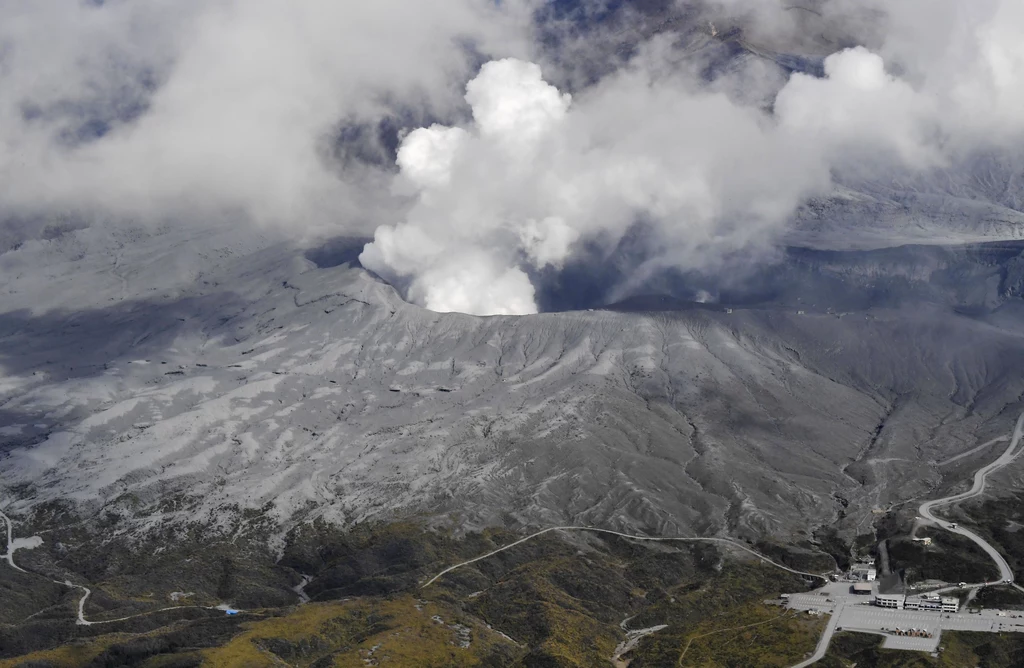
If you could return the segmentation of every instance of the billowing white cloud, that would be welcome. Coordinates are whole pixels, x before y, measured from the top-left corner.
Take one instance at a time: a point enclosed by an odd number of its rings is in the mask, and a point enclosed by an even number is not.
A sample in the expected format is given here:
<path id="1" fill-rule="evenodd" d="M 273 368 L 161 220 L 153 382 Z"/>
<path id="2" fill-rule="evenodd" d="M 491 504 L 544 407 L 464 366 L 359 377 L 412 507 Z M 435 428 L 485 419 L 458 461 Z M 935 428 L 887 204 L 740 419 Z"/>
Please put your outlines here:
<path id="1" fill-rule="evenodd" d="M 662 253 L 689 267 L 706 267 L 726 253 L 774 232 L 805 196 L 828 186 L 827 171 L 789 128 L 775 126 L 760 110 L 737 105 L 722 93 L 703 92 L 684 77 L 654 75 L 644 66 L 625 70 L 572 100 L 544 81 L 538 66 L 509 58 L 486 64 L 468 85 L 466 98 L 472 108 L 475 123 L 462 131 L 435 127 L 409 134 L 400 152 L 436 160 L 432 167 L 412 160 L 410 172 L 399 177 L 423 187 L 403 223 L 380 227 L 361 257 L 363 264 L 382 275 L 410 280 L 409 296 L 425 306 L 482 314 L 535 312 L 537 308 L 527 273 L 549 266 L 559 267 L 571 256 L 577 240 L 599 236 L 614 244 L 641 218 L 656 223 Z"/>
<path id="2" fill-rule="evenodd" d="M 895 2 L 874 2 L 878 17 L 875 52 L 860 46 L 835 53 L 825 59 L 825 79 L 795 74 L 776 99 L 776 109 L 783 122 L 811 133 L 831 146 L 834 161 L 848 160 L 872 151 L 892 152 L 905 167 L 925 168 L 959 159 L 974 152 L 998 149 L 1019 150 L 1024 137 L 1024 2 L 1013 0 L 982 0 L 966 3 L 955 0 L 899 0 Z M 834 0 L 824 8 L 851 4 L 846 0 Z"/>
<path id="3" fill-rule="evenodd" d="M 776 98 L 775 111 L 780 123 L 796 134 L 806 134 L 837 163 L 847 157 L 862 161 L 878 153 L 893 153 L 896 160 L 915 167 L 925 167 L 940 161 L 939 148 L 935 143 L 938 129 L 935 105 L 931 99 L 915 90 L 906 82 L 886 73 L 883 58 L 860 46 L 830 55 L 824 62 L 825 78 L 796 73 Z"/>
<path id="4" fill-rule="evenodd" d="M 572 245 L 579 239 L 580 232 L 572 227 L 562 218 L 551 216 L 539 221 L 533 220 L 527 220 L 520 229 L 520 242 L 527 256 L 533 265 L 541 268 L 551 265 L 558 266 L 570 253 Z"/>
<path id="5" fill-rule="evenodd" d="M 551 218 L 539 222 L 528 218 L 533 205 L 519 199 L 533 194 L 537 172 L 535 164 L 560 135 L 555 133 L 564 118 L 571 99 L 543 81 L 538 65 L 513 59 L 488 62 L 465 89 L 475 122 L 471 132 L 437 125 L 408 133 L 399 149 L 400 183 L 413 183 L 420 192 L 405 224 L 378 227 L 374 242 L 364 249 L 361 263 L 383 275 L 410 277 L 409 297 L 434 310 L 489 314 L 517 314 L 535 312 L 534 289 L 527 275 L 517 264 L 517 254 L 523 246 L 540 265 L 563 260 L 576 233 Z"/>
<path id="6" fill-rule="evenodd" d="M 483 249 L 473 248 L 462 252 L 451 262 L 435 264 L 424 271 L 413 284 L 409 292 L 409 297 L 434 311 L 495 315 L 514 315 L 535 312 L 534 289 L 527 274 L 519 268 L 505 266 L 500 259 L 492 257 Z"/>
<path id="7" fill-rule="evenodd" d="M 512 59 L 506 59 L 485 64 L 478 75 L 466 85 L 466 100 L 471 106 L 476 127 L 481 136 L 494 139 L 499 142 L 509 141 L 504 146 L 505 150 L 517 151 L 534 145 L 550 132 L 565 115 L 571 100 L 571 95 L 563 94 L 543 80 L 539 65 Z"/>
<path id="8" fill-rule="evenodd" d="M 435 124 L 428 128 L 418 128 L 407 135 L 401 145 L 397 155 L 397 163 L 403 176 L 417 189 L 436 188 L 447 186 L 450 182 L 453 162 L 466 135 L 465 131 L 460 128 L 450 128 Z"/>

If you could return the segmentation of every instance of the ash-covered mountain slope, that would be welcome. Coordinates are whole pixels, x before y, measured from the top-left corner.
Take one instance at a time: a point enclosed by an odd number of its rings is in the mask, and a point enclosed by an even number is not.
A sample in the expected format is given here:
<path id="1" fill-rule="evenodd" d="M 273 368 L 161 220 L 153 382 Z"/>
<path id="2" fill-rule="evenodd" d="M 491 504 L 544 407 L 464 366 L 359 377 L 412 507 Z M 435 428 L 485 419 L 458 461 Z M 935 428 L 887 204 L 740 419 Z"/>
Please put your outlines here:
<path id="1" fill-rule="evenodd" d="M 888 174 L 890 178 L 854 179 L 837 185 L 829 196 L 815 199 L 801 207 L 787 235 L 792 243 L 826 249 L 884 248 L 902 244 L 971 243 L 1022 238 L 1024 227 L 1024 173 L 1020 160 L 990 154 L 974 158 L 973 164 L 957 169 L 934 170 L 917 174 Z"/>
<path id="2" fill-rule="evenodd" d="M 0 491 L 6 513 L 21 516 L 58 507 L 84 517 L 113 511 L 137 531 L 163 523 L 204 522 L 232 527 L 254 509 L 278 521 L 281 529 L 318 515 L 340 523 L 418 513 L 477 526 L 511 519 L 538 525 L 573 522 L 662 533 L 798 534 L 827 523 L 858 533 L 868 529 L 872 509 L 924 494 L 942 481 L 941 461 L 1009 430 L 1024 397 L 1024 351 L 1019 303 L 1021 246 L 960 249 L 895 249 L 877 254 L 796 251 L 754 283 L 788 287 L 733 296 L 734 309 L 642 299 L 605 310 L 485 318 L 430 312 L 404 302 L 393 289 L 354 265 L 344 243 L 307 252 L 270 237 L 241 241 L 229 231 L 168 228 L 151 232 L 79 230 L 49 241 L 33 241 L 2 256 L 5 283 L 0 318 L 0 364 L 2 368 Z"/>

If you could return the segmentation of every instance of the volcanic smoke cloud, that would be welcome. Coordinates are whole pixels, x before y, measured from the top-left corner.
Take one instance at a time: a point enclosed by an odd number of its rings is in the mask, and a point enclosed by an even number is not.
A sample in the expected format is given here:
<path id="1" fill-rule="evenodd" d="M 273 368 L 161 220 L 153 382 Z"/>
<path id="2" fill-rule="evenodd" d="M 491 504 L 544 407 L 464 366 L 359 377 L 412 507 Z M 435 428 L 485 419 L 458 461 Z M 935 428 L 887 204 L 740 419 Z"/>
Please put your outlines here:
<path id="1" fill-rule="evenodd" d="M 799 134 L 767 125 L 761 112 L 733 104 L 725 94 L 690 91 L 677 79 L 657 81 L 648 70 L 632 67 L 582 95 L 576 103 L 543 80 L 538 65 L 511 59 L 489 62 L 467 86 L 466 99 L 472 109 L 474 124 L 466 129 L 435 126 L 415 130 L 405 137 L 397 157 L 401 172 L 396 190 L 413 190 L 416 200 L 403 224 L 380 227 L 360 258 L 364 265 L 384 275 L 411 279 L 407 296 L 433 310 L 489 314 L 523 314 L 537 311 L 529 272 L 564 263 L 581 237 L 601 237 L 614 244 L 640 215 L 657 222 L 660 238 L 672 257 L 693 267 L 741 245 L 782 221 L 809 192 L 827 187 L 827 172 L 814 156 L 800 149 Z"/>
<path id="2" fill-rule="evenodd" d="M 599 239 L 612 246 L 639 220 L 655 225 L 660 249 L 647 264 L 706 268 L 724 254 L 771 238 L 806 197 L 827 192 L 833 175 L 869 173 L 875 178 L 941 167 L 986 144 L 1019 140 L 1024 121 L 1021 81 L 1024 64 L 1024 5 L 1004 1 L 967 14 L 967 28 L 954 33 L 951 43 L 956 58 L 922 62 L 903 21 L 907 13 L 927 18 L 925 6 L 903 7 L 893 15 L 896 45 L 886 48 L 906 71 L 904 78 L 891 74 L 882 55 L 861 47 L 836 52 L 824 61 L 825 77 L 795 73 L 777 93 L 770 112 L 742 102 L 720 82 L 717 90 L 672 71 L 669 55 L 654 43 L 630 65 L 573 100 L 545 82 L 537 65 L 510 59 L 489 62 L 467 86 L 466 99 L 473 111 L 473 124 L 466 128 L 434 126 L 409 132 L 397 157 L 401 173 L 395 191 L 415 193 L 414 204 L 402 224 L 379 227 L 360 260 L 382 275 L 408 280 L 408 297 L 432 310 L 488 314 L 523 314 L 537 311 L 530 273 L 566 262 L 580 239 Z"/>
<path id="3" fill-rule="evenodd" d="M 402 286 L 408 298 L 430 309 L 485 314 L 534 313 L 536 276 L 568 262 L 583 244 L 608 251 L 642 225 L 648 258 L 630 279 L 636 285 L 665 267 L 712 270 L 734 252 L 768 247 L 806 199 L 861 180 L 928 179 L 993 151 L 1020 156 L 1024 119 L 1024 1 L 1004 0 L 806 0 L 815 12 L 792 11 L 789 0 L 706 0 L 779 52 L 811 43 L 828 26 L 842 26 L 843 42 L 864 44 L 826 57 L 823 76 L 788 75 L 765 59 L 738 59 L 709 77 L 680 46 L 680 35 L 662 34 L 646 40 L 614 72 L 565 94 L 547 81 L 574 82 L 572 57 L 587 61 L 588 33 L 570 31 L 578 41 L 559 59 L 550 59 L 533 38 L 539 0 L 379 0 L 366 4 L 318 0 L 176 0 L 85 2 L 74 0 L 13 0 L 0 4 L 0 211 L 6 216 L 45 220 L 65 212 L 133 222 L 223 218 L 285 228 L 297 238 L 322 234 L 375 235 L 361 256 L 364 265 Z M 406 125 L 418 118 L 445 119 L 445 123 L 410 129 L 402 139 L 396 167 L 345 158 L 347 130 L 401 117 Z M 821 17 L 810 32 L 799 22 L 806 16 Z"/>

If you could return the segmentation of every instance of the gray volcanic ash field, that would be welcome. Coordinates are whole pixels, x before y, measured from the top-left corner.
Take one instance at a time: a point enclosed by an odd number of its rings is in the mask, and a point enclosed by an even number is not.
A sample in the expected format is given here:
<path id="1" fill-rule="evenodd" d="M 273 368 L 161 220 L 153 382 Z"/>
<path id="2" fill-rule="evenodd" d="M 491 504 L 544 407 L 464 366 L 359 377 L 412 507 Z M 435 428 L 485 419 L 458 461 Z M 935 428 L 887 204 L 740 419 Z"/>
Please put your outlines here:
<path id="1" fill-rule="evenodd" d="M 523 316 L 478 317 L 433 313 L 404 302 L 393 289 L 354 265 L 265 238 L 249 247 L 232 246 L 231 235 L 137 232 L 115 253 L 106 250 L 122 231 L 89 248 L 98 233 L 87 229 L 8 252 L 7 310 L 2 321 L 5 379 L 2 477 L 8 512 L 28 515 L 38 505 L 60 500 L 85 516 L 114 507 L 135 531 L 189 521 L 233 526 L 246 508 L 269 514 L 282 534 L 295 523 L 321 516 L 341 524 L 420 513 L 456 517 L 469 528 L 514 520 L 531 525 L 590 524 L 668 534 L 807 534 L 832 523 L 853 533 L 869 530 L 871 512 L 930 492 L 948 471 L 938 463 L 1006 431 L 1017 413 L 1024 384 L 1020 330 L 1021 248 L 1012 243 L 971 248 L 908 248 L 838 253 L 794 250 L 755 280 L 761 295 L 734 294 L 732 306 L 640 297 L 603 309 Z M 44 263 L 50 280 L 43 284 L 34 273 Z"/>

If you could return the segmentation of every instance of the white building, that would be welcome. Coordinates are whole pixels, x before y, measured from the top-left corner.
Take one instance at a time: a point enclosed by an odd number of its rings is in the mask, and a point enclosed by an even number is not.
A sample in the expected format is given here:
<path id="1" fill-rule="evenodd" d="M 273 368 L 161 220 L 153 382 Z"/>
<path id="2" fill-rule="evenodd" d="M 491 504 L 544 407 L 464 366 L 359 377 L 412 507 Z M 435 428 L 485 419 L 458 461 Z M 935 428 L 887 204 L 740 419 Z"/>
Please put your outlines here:
<path id="1" fill-rule="evenodd" d="M 940 601 L 937 599 L 933 600 L 926 597 L 924 598 L 911 598 L 906 600 L 904 604 L 904 609 L 911 610 L 940 611 L 942 606 Z"/>
<path id="2" fill-rule="evenodd" d="M 905 596 L 902 594 L 876 594 L 874 601 L 875 605 L 887 608 L 902 609 L 904 606 Z"/>
<path id="3" fill-rule="evenodd" d="M 920 597 L 907 598 L 904 603 L 904 609 L 911 610 L 933 611 L 940 612 L 954 613 L 959 611 L 959 599 L 952 597 L 941 597 L 937 595 L 929 595 L 927 594 Z"/>

